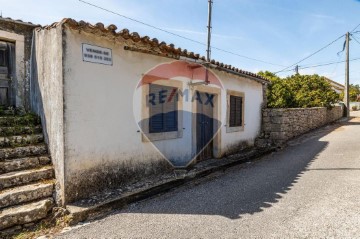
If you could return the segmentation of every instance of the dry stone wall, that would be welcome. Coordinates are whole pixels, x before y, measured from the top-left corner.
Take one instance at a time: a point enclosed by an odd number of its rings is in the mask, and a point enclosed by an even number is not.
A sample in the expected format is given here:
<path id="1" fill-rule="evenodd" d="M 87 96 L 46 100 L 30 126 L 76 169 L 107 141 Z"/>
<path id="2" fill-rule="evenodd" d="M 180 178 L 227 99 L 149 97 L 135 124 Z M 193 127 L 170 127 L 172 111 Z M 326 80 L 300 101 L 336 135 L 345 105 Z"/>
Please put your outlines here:
<path id="1" fill-rule="evenodd" d="M 331 109 L 328 109 L 324 107 L 306 108 L 271 109 L 263 109 L 262 128 L 262 132 L 256 144 L 261 147 L 274 146 L 278 146 L 285 143 L 288 140 L 314 129 L 340 119 L 343 115 L 343 110 L 342 106 L 336 106 Z"/>

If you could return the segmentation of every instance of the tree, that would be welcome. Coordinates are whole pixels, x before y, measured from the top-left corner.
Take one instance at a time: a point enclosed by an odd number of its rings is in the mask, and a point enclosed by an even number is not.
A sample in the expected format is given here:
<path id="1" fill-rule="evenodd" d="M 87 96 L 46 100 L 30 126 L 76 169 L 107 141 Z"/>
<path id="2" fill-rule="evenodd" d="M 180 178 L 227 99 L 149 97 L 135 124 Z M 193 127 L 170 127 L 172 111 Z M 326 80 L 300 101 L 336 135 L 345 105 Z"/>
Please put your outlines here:
<path id="1" fill-rule="evenodd" d="M 275 74 L 271 72 L 267 71 L 263 72 L 264 71 L 261 71 L 257 74 L 264 77 L 270 80 L 270 81 L 274 81 L 282 79 Z"/>
<path id="2" fill-rule="evenodd" d="M 349 98 L 351 102 L 359 102 L 360 100 L 360 98 L 358 97 L 360 94 L 360 86 L 358 84 L 354 85 L 355 84 L 350 84 L 349 87 Z M 342 92 L 339 97 L 341 101 L 342 100 L 344 99 L 344 92 Z"/>
<path id="3" fill-rule="evenodd" d="M 294 103 L 294 97 L 291 91 L 291 88 L 287 81 L 284 80 L 274 74 L 270 72 L 266 71 L 267 72 L 259 72 L 258 74 L 270 80 L 272 82 L 271 83 L 268 87 L 266 94 L 267 94 L 267 107 L 272 108 L 287 108 L 291 107 Z"/>
<path id="4" fill-rule="evenodd" d="M 339 100 L 339 96 L 332 88 L 329 82 L 325 78 L 318 75 L 304 75 L 296 74 L 285 78 L 281 78 L 269 72 L 259 72 L 259 74 L 267 78 L 271 81 L 271 85 L 268 87 L 267 94 L 268 108 L 296 108 L 319 107 L 330 107 Z"/>

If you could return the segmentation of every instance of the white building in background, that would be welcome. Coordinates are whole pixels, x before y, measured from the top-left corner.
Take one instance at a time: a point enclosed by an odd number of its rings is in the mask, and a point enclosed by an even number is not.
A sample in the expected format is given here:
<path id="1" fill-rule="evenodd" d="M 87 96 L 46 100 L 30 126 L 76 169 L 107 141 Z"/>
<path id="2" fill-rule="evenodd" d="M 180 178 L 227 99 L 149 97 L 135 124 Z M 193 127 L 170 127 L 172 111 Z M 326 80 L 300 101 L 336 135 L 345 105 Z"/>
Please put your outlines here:
<path id="1" fill-rule="evenodd" d="M 328 78 L 325 78 L 331 85 L 334 90 L 339 94 L 343 92 L 344 92 L 345 88 L 345 86 Z"/>
<path id="2" fill-rule="evenodd" d="M 116 33 L 116 26 L 112 25 L 105 28 L 101 23 L 94 25 L 69 19 L 65 19 L 60 22 L 35 30 L 34 37 L 31 80 L 31 108 L 41 116 L 47 140 L 60 188 L 60 193 L 64 204 L 87 196 L 91 193 L 107 188 L 120 186 L 126 182 L 161 173 L 177 168 L 183 168 L 208 158 L 220 158 L 225 155 L 252 146 L 261 129 L 261 110 L 264 103 L 264 88 L 268 81 L 262 77 L 215 61 L 207 64 L 204 57 L 177 48 L 146 36 L 142 37 L 125 29 Z M 205 85 L 206 74 L 209 83 Z"/>

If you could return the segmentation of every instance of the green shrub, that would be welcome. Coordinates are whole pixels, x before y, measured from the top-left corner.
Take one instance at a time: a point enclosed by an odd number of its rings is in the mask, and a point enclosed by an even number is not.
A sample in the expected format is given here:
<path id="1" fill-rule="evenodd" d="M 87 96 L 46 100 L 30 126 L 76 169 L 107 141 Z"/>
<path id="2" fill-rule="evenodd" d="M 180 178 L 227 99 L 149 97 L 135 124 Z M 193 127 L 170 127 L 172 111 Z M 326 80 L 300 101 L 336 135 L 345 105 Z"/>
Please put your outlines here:
<path id="1" fill-rule="evenodd" d="M 269 85 L 267 92 L 267 107 L 272 108 L 297 108 L 320 107 L 324 107 L 331 108 L 333 104 L 339 101 L 339 96 L 332 88 L 329 82 L 325 78 L 318 75 L 303 75 L 297 74 L 285 78 L 281 78 L 269 72 L 259 72 L 259 74 L 267 78 L 271 81 L 271 85 Z"/>
<path id="2" fill-rule="evenodd" d="M 355 84 L 350 84 L 349 87 L 349 100 L 352 102 L 359 102 L 360 100 L 360 96 L 359 98 L 360 92 L 360 86 L 358 84 L 354 85 Z M 343 100 L 344 98 L 344 92 L 341 92 L 340 96 L 340 100 Z"/>

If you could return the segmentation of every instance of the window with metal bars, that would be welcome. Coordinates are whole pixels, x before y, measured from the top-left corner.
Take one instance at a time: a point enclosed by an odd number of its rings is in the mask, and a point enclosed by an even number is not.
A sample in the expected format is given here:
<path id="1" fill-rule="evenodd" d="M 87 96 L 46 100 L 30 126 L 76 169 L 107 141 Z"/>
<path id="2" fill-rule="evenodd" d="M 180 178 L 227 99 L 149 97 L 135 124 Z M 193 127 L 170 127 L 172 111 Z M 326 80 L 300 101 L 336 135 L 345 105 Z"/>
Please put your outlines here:
<path id="1" fill-rule="evenodd" d="M 229 112 L 230 110 L 229 119 L 229 127 L 238 127 L 242 126 L 243 122 L 242 121 L 242 115 L 243 101 L 243 97 L 230 95 L 230 106 Z"/>

